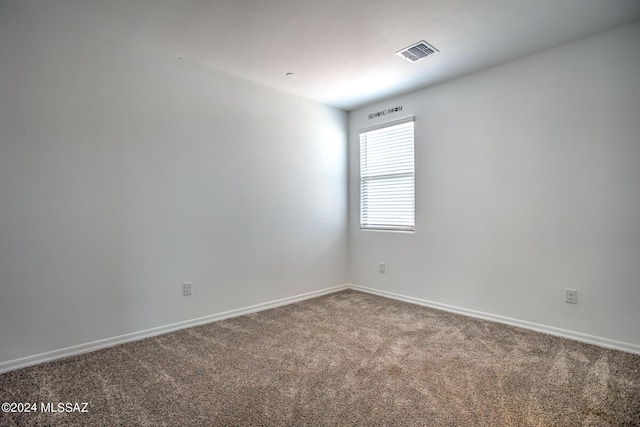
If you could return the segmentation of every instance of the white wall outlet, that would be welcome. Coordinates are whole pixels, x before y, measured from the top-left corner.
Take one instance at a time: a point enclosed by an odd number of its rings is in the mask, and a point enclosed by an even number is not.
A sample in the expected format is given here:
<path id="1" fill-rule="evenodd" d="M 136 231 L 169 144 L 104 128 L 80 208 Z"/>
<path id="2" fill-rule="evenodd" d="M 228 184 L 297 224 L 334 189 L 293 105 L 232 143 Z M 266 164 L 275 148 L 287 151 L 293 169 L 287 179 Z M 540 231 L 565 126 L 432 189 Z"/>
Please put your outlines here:
<path id="1" fill-rule="evenodd" d="M 386 266 L 384 262 L 380 262 L 379 265 L 379 272 L 381 273 L 385 273 L 386 269 Z"/>
<path id="2" fill-rule="evenodd" d="M 186 296 L 192 295 L 192 282 L 185 282 L 183 285 L 183 295 Z"/>
<path id="3" fill-rule="evenodd" d="M 577 290 L 573 289 L 567 289 L 569 288 L 565 289 L 566 299 L 565 298 L 566 303 L 578 304 L 577 303 Z"/>

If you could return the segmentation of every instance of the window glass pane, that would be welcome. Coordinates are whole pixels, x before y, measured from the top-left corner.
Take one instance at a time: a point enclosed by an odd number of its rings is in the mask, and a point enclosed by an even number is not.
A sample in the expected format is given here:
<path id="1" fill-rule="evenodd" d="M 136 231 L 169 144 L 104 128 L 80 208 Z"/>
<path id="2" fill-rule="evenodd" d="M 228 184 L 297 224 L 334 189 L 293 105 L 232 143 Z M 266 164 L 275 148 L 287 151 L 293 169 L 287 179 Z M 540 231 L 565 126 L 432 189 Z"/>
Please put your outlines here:
<path id="1" fill-rule="evenodd" d="M 360 133 L 361 175 L 361 229 L 406 230 L 414 230 L 415 185 L 414 180 L 414 122 L 413 120 L 382 128 Z"/>

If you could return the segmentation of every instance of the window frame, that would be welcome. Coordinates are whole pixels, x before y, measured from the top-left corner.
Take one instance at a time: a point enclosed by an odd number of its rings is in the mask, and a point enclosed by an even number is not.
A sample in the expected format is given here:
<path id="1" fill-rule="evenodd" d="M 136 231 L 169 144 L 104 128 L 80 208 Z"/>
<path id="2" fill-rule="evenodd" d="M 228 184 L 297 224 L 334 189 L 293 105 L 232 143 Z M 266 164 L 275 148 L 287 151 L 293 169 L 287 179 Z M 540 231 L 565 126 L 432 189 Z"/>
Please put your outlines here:
<path id="1" fill-rule="evenodd" d="M 373 127 L 363 129 L 358 132 L 359 144 L 360 179 L 360 198 L 359 202 L 360 214 L 360 230 L 373 231 L 385 231 L 407 233 L 415 233 L 416 194 L 415 189 L 416 184 L 415 161 L 415 116 L 405 117 L 405 118 L 380 124 Z M 391 162 L 382 163 L 378 160 L 377 166 L 367 167 L 366 164 L 370 157 L 371 143 L 367 138 L 373 132 L 395 127 L 411 123 L 411 133 L 410 150 L 408 149 L 407 142 L 402 140 L 396 141 L 403 144 L 399 149 L 404 150 L 406 154 L 391 158 Z M 374 200 L 382 197 L 381 205 L 385 204 L 397 206 L 410 204 L 410 208 L 397 208 L 398 218 L 392 218 L 395 213 L 373 206 L 370 195 L 374 193 Z M 395 142 L 388 140 L 374 146 L 374 150 L 387 149 Z M 395 186 L 399 187 L 399 193 L 383 195 Z M 381 183 L 382 187 L 377 190 L 373 189 L 371 184 L 376 182 Z M 407 154 L 410 151 L 410 169 L 406 165 Z M 400 182 L 403 178 L 410 178 L 410 185 Z M 404 168 L 397 165 L 399 158 L 401 163 L 405 162 Z M 377 222 L 381 217 L 386 217 L 386 222 Z M 380 173 L 371 172 L 376 169 L 381 169 Z M 371 218 L 372 210 L 374 218 Z"/>

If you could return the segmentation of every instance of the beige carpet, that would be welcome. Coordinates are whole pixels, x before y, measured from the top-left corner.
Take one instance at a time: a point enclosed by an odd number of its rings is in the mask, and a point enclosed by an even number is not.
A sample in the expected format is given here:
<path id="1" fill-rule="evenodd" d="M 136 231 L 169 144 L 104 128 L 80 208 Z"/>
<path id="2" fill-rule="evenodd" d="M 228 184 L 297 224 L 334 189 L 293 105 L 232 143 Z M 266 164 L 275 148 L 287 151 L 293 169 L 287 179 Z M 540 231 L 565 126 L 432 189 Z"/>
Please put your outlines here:
<path id="1" fill-rule="evenodd" d="M 260 425 L 302 426 L 306 425 L 385 426 L 640 426 L 640 356 L 625 353 L 352 291 L 344 291 L 300 303 L 198 327 L 0 375 L 0 402 L 35 402 L 37 413 L 1 413 L 0 424 L 4 426 L 25 425 L 239 426 Z M 41 403 L 86 403 L 88 412 L 42 412 Z"/>

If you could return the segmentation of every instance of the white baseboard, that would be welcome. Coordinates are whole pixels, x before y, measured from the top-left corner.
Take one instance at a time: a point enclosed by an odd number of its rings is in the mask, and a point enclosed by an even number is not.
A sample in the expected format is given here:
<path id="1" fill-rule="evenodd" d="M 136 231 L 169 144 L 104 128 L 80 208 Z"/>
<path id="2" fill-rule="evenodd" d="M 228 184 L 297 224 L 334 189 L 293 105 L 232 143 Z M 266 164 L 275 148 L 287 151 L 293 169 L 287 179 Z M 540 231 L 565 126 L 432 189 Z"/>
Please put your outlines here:
<path id="1" fill-rule="evenodd" d="M 190 327 L 227 319 L 274 308 L 348 289 L 348 284 L 320 290 L 255 305 L 198 318 L 140 331 L 55 350 L 4 362 L 0 363 L 0 373 L 72 356 L 90 352 L 124 343 L 135 341 L 171 332 Z"/>
<path id="2" fill-rule="evenodd" d="M 4 362 L 0 363 L 0 373 L 80 354 L 90 352 L 124 343 L 135 341 L 195 326 L 240 316 L 298 302 L 328 294 L 350 289 L 423 306 L 514 326 L 565 338 L 640 355 L 640 345 L 622 342 L 539 324 L 439 303 L 385 291 L 352 284 L 346 284 L 338 286 L 233 310 L 127 334 L 51 351 Z"/>
<path id="3" fill-rule="evenodd" d="M 349 284 L 347 288 L 359 291 L 423 306 L 463 315 L 519 327 L 539 332 L 570 339 L 603 347 L 610 348 L 636 354 L 640 354 L 640 345 L 612 340 L 604 338 L 530 322 L 502 316 L 453 306 L 398 294 L 386 291 L 361 286 L 353 284 Z"/>

